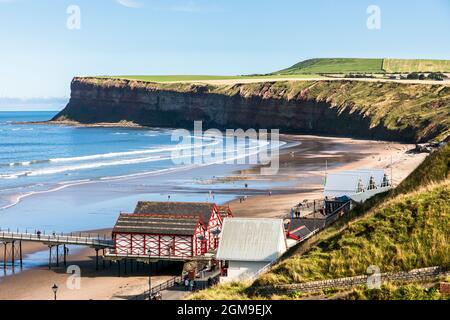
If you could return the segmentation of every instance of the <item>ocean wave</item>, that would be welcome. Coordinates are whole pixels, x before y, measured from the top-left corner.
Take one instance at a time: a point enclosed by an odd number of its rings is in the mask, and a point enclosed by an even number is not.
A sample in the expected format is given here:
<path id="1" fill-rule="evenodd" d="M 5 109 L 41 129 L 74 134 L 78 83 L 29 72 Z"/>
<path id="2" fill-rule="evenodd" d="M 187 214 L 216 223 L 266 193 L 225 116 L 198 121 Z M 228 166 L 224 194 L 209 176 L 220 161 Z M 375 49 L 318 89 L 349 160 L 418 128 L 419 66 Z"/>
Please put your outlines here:
<path id="1" fill-rule="evenodd" d="M 189 153 L 185 155 L 182 153 L 174 154 L 174 151 L 179 151 L 192 149 L 192 144 L 170 147 L 166 147 L 147 150 L 139 150 L 124 152 L 119 152 L 67 158 L 57 158 L 46 160 L 23 161 L 9 164 L 9 166 L 23 166 L 29 167 L 33 164 L 42 163 L 58 163 L 85 162 L 89 160 L 109 159 L 120 157 L 129 157 L 135 155 L 141 155 L 173 151 L 169 156 L 165 155 L 145 157 L 130 158 L 120 159 L 112 161 L 80 163 L 74 165 L 64 166 L 57 166 L 17 172 L 13 172 L 4 174 L 0 174 L 0 179 L 15 179 L 25 177 L 49 175 L 63 173 L 70 176 L 69 172 L 115 166 L 139 164 L 167 160 L 174 160 L 178 159 L 204 155 L 205 148 L 209 148 L 221 142 L 221 140 L 216 139 L 211 143 L 201 146 L 201 148 L 193 149 L 193 153 Z M 256 153 L 248 154 L 248 152 L 254 150 L 258 153 L 262 147 L 265 147 L 271 143 L 264 141 L 253 141 L 254 145 L 243 145 L 237 146 L 237 149 L 227 150 L 225 147 L 223 151 L 223 157 L 219 162 L 226 162 L 247 157 Z M 233 156 L 236 151 L 239 155 L 237 158 L 229 157 L 230 152 Z"/>
<path id="2" fill-rule="evenodd" d="M 94 160 L 114 158 L 125 157 L 129 157 L 133 156 L 166 152 L 173 151 L 183 150 L 187 150 L 192 148 L 192 146 L 196 147 L 194 143 L 194 145 L 172 146 L 173 147 L 165 146 L 160 148 L 139 150 L 119 152 L 113 152 L 101 154 L 96 154 L 92 155 L 71 157 L 60 158 L 56 158 L 41 160 L 34 160 L 18 162 L 14 162 L 7 164 L 0 164 L 0 166 L 11 166 L 9 167 L 18 166 L 29 166 L 34 164 L 51 163 L 81 162 L 85 161 Z M 211 143 L 206 145 L 202 145 L 202 147 L 211 147 L 220 143 L 221 140 L 216 139 Z M 208 136 L 204 140 L 211 140 Z"/>

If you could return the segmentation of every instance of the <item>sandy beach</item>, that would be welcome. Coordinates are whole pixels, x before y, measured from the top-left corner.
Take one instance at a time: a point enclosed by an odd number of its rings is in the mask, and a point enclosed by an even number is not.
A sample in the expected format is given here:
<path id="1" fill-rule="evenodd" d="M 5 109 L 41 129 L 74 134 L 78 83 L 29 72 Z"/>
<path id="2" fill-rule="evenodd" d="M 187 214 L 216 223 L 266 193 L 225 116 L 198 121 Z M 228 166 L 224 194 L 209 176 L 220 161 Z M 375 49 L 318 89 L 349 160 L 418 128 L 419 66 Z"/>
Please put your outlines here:
<path id="1" fill-rule="evenodd" d="M 398 143 L 308 136 L 283 136 L 288 140 L 301 143 L 283 151 L 280 156 L 280 170 L 275 176 L 259 176 L 259 168 L 240 170 L 229 178 L 231 184 L 240 186 L 240 194 L 247 197 L 246 201 L 240 202 L 239 199 L 228 202 L 235 216 L 246 217 L 278 217 L 288 213 L 291 207 L 305 199 L 311 200 L 321 198 L 322 183 L 325 172 L 358 168 L 384 168 L 389 174 L 392 168 L 394 185 L 402 180 L 421 163 L 427 154 L 406 153 L 415 146 Z M 69 255 L 68 265 L 79 265 L 82 271 L 81 286 L 80 290 L 70 290 L 66 285 L 69 275 L 63 267 L 48 270 L 47 266 L 30 269 L 11 276 L 0 278 L 0 299 L 18 300 L 23 299 L 53 299 L 52 287 L 55 282 L 59 286 L 58 299 L 81 300 L 96 299 L 129 299 L 141 293 L 148 288 L 148 271 L 140 269 L 126 276 L 118 277 L 117 266 L 110 267 L 107 261 L 105 270 L 100 262 L 100 270 L 95 272 L 95 252 L 91 249 L 83 249 Z M 182 267 L 178 266 L 176 269 L 161 271 L 152 278 L 153 284 L 156 285 L 180 273 Z M 266 180 L 275 186 L 264 192 L 252 188 L 254 183 L 259 180 Z M 24 244 L 24 254 L 48 249 L 44 246 Z M 288 186 L 276 187 L 276 181 L 290 182 Z M 109 233 L 111 230 L 102 230 L 101 233 Z M 224 193 L 228 192 L 227 188 L 222 188 Z"/>

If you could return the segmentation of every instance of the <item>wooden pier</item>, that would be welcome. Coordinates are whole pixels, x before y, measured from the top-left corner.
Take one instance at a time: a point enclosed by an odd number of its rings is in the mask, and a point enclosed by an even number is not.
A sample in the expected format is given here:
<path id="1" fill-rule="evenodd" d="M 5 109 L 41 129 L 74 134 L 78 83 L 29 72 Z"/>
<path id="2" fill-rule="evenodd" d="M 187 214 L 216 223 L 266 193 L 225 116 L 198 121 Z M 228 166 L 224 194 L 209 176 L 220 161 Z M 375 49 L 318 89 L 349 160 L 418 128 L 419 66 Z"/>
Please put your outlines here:
<path id="1" fill-rule="evenodd" d="M 100 236 L 94 237 L 89 234 L 81 234 L 77 235 L 69 234 L 55 234 L 57 233 L 48 234 L 37 232 L 31 233 L 27 232 L 12 232 L 9 230 L 0 230 L 0 244 L 3 245 L 3 267 L 5 271 L 8 264 L 8 260 L 10 260 L 13 271 L 18 260 L 21 269 L 23 266 L 23 261 L 22 242 L 30 242 L 41 243 L 49 247 L 49 269 L 51 268 L 52 262 L 52 252 L 54 248 L 56 251 L 56 266 L 59 267 L 60 248 L 62 245 L 63 261 L 64 266 L 67 263 L 68 245 L 86 246 L 92 248 L 96 251 L 96 268 L 98 271 L 99 251 L 102 250 L 104 255 L 106 249 L 113 248 L 113 241 L 105 237 L 101 238 Z"/>

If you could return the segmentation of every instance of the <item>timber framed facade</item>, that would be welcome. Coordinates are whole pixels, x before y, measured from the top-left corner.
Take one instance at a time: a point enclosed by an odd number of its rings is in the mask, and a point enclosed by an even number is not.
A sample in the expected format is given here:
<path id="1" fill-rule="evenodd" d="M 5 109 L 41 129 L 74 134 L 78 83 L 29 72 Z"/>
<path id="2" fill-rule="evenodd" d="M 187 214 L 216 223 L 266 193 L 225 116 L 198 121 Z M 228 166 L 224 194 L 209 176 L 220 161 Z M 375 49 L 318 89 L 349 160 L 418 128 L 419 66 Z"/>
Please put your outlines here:
<path id="1" fill-rule="evenodd" d="M 187 203 L 165 202 L 139 202 L 134 213 L 130 214 L 121 213 L 113 230 L 114 250 L 114 255 L 137 257 L 147 256 L 155 258 L 174 259 L 188 259 L 201 256 L 217 249 L 219 235 L 221 231 L 224 217 L 232 217 L 231 208 L 209 203 Z"/>

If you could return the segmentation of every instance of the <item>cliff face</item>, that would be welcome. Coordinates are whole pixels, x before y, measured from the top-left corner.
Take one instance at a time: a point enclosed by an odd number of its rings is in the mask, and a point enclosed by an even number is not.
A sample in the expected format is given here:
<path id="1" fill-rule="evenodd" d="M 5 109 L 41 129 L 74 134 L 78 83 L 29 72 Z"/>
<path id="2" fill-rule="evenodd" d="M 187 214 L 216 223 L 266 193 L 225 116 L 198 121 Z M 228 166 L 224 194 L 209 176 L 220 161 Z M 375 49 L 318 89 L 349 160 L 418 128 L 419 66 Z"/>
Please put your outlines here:
<path id="1" fill-rule="evenodd" d="M 67 107 L 56 116 L 52 121 L 71 120 L 87 124 L 107 122 L 131 121 L 144 126 L 192 128 L 194 120 L 202 120 L 205 128 L 255 128 L 278 129 L 282 132 L 325 135 L 336 135 L 370 139 L 393 140 L 412 142 L 428 140 L 444 133 L 449 129 L 450 89 L 444 86 L 418 85 L 409 85 L 390 83 L 369 83 L 346 81 L 328 81 L 270 82 L 221 86 L 211 86 L 196 84 L 159 84 L 146 82 L 110 79 L 88 78 L 75 78 L 72 82 L 71 98 Z"/>

